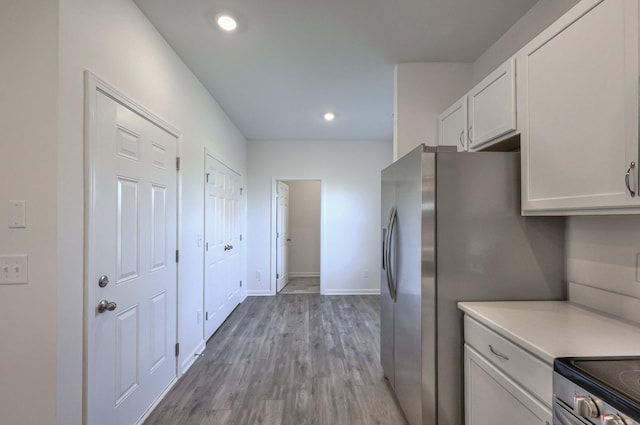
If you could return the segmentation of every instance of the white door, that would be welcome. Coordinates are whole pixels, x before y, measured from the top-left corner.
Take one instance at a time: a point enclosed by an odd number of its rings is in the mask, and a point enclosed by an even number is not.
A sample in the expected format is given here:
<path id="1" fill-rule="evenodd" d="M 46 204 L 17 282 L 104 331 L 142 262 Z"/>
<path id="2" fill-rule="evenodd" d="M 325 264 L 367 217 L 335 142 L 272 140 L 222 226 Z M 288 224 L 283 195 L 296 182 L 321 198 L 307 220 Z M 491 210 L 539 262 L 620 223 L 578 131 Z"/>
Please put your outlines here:
<path id="1" fill-rule="evenodd" d="M 277 292 L 281 291 L 288 282 L 288 252 L 289 238 L 288 227 L 289 189 L 288 185 L 282 182 L 277 182 L 277 200 L 276 223 L 276 245 L 277 249 L 276 260 L 276 280 Z"/>
<path id="2" fill-rule="evenodd" d="M 240 217 L 241 179 L 239 175 L 211 156 L 207 154 L 205 181 L 206 186 L 205 219 L 205 307 L 205 339 L 209 339 L 239 303 L 240 299 L 240 276 L 241 270 L 240 251 Z"/>
<path id="3" fill-rule="evenodd" d="M 177 181 L 176 160 L 177 138 L 98 90 L 95 96 L 90 126 L 89 155 L 90 164 L 87 313 L 88 317 L 87 399 L 88 423 L 92 425 L 135 425 L 176 377 L 176 259 Z M 98 309 L 101 300 L 107 309 Z"/>

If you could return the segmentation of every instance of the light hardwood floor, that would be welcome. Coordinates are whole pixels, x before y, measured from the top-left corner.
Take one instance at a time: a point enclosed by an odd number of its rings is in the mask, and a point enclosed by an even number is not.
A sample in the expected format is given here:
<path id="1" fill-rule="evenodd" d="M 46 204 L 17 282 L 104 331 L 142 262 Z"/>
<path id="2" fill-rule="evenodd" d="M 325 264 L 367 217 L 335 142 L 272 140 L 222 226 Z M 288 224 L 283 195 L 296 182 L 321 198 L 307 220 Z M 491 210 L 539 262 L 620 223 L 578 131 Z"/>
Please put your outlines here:
<path id="1" fill-rule="evenodd" d="M 238 307 L 210 340 L 204 354 L 180 380 L 145 422 L 145 425 L 224 425 L 228 424 L 293 425 L 372 425 L 407 425 L 382 375 L 379 359 L 379 305 L 377 296 L 344 296 L 288 295 L 281 297 L 250 297 Z"/>

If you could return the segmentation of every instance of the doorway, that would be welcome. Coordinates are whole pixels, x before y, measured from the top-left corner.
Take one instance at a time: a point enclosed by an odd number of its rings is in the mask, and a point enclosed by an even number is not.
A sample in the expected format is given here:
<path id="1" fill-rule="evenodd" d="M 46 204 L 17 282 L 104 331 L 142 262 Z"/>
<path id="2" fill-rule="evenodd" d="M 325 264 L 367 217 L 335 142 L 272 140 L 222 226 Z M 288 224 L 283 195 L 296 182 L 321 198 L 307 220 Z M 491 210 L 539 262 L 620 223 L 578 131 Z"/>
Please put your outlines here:
<path id="1" fill-rule="evenodd" d="M 276 266 L 276 292 L 280 294 L 321 294 L 321 231 L 322 213 L 321 180 L 298 180 L 288 179 L 275 181 L 275 227 L 274 231 Z"/>

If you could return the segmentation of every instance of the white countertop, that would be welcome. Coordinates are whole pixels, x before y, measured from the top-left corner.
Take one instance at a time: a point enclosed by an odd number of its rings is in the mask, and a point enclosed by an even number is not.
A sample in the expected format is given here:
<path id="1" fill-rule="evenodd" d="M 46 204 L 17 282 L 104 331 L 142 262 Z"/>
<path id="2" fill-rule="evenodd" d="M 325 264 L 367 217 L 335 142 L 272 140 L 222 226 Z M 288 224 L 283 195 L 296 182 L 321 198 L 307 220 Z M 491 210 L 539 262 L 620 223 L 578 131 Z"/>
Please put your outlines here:
<path id="1" fill-rule="evenodd" d="M 550 365 L 556 357 L 583 356 L 640 355 L 640 326 L 609 317 L 564 301 L 527 301 L 501 302 L 460 302 L 457 307 L 468 315 L 524 348 Z"/>

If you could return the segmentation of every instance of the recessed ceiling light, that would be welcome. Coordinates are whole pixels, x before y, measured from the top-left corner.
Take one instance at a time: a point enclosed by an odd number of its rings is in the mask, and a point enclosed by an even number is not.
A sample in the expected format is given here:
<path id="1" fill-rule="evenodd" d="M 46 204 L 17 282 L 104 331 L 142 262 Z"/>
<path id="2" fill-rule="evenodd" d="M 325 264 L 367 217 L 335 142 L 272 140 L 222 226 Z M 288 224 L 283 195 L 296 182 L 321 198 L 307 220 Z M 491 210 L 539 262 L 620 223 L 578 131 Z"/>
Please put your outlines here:
<path id="1" fill-rule="evenodd" d="M 324 114 L 324 119 L 329 122 L 334 120 L 335 118 L 335 114 L 334 114 L 330 112 Z"/>
<path id="2" fill-rule="evenodd" d="M 237 29 L 238 24 L 234 18 L 230 15 L 226 13 L 218 14 L 215 19 L 218 26 L 223 30 L 227 32 L 231 32 Z"/>

